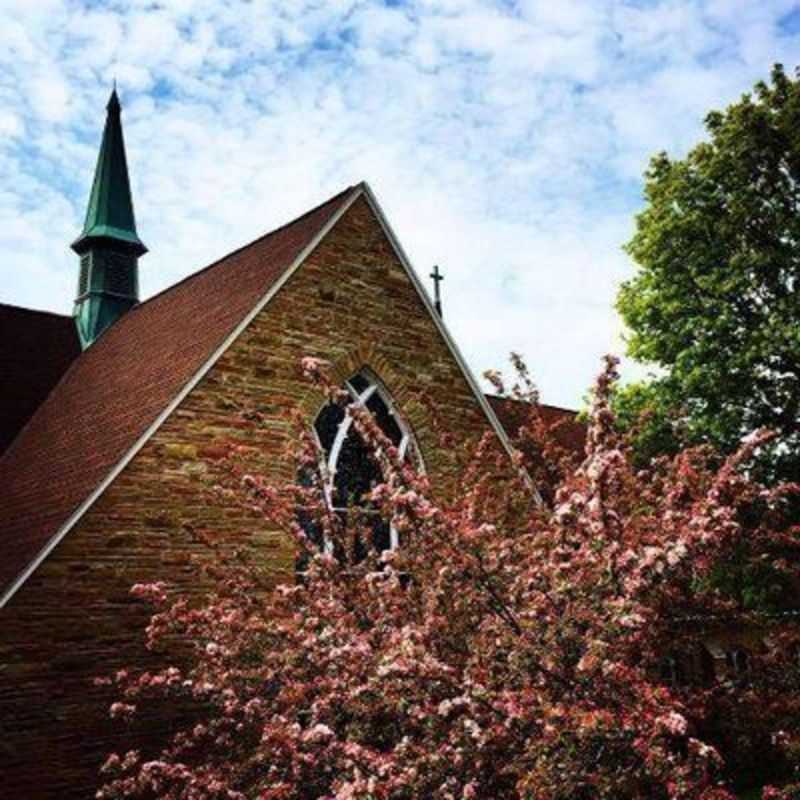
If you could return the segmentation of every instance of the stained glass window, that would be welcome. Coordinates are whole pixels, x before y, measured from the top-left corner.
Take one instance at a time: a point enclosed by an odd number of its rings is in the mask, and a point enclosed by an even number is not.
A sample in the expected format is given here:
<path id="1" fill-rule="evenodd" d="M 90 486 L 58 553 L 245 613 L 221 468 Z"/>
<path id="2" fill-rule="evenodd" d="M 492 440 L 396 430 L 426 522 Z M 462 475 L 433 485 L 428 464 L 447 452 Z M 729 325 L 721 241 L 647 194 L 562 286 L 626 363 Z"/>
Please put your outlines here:
<path id="1" fill-rule="evenodd" d="M 744 682 L 748 679 L 750 670 L 750 659 L 747 651 L 739 648 L 730 649 L 726 654 L 726 659 L 729 677 L 740 682 Z"/>
<path id="2" fill-rule="evenodd" d="M 353 423 L 347 407 L 356 402 L 363 404 L 370 411 L 381 430 L 398 450 L 402 458 L 411 459 L 420 467 L 418 452 L 408 427 L 396 412 L 388 392 L 371 372 L 362 370 L 345 383 L 351 399 L 346 405 L 327 404 L 319 411 L 314 426 L 325 462 L 321 465 L 327 503 L 344 518 L 355 509 L 367 519 L 368 525 L 372 529 L 370 545 L 379 551 L 396 548 L 399 544 L 397 531 L 370 506 L 369 491 L 382 481 L 381 470 Z M 356 558 L 364 555 L 364 543 L 357 543 Z"/>

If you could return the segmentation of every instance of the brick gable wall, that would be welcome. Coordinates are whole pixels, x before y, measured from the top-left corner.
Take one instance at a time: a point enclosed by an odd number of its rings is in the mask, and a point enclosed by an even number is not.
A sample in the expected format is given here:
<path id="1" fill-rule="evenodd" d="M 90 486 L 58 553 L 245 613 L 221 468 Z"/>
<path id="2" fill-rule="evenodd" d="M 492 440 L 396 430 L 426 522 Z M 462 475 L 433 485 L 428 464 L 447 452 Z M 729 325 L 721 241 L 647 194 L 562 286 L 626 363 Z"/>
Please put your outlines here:
<path id="1" fill-rule="evenodd" d="M 285 415 L 292 407 L 303 407 L 310 422 L 323 400 L 301 377 L 298 363 L 304 354 L 328 359 L 342 380 L 367 364 L 381 377 L 416 436 L 427 468 L 437 484 L 446 487 L 457 471 L 457 453 L 440 451 L 421 392 L 437 400 L 440 423 L 459 441 L 466 442 L 485 432 L 488 425 L 479 405 L 363 197 L 352 206 L 316 250 L 178 408 L 0 613 L 0 771 L 3 793 L 20 798 L 83 798 L 93 796 L 99 764 L 108 751 L 133 745 L 136 739 L 119 739 L 120 728 L 106 719 L 109 691 L 92 686 L 92 677 L 147 658 L 142 648 L 143 609 L 129 597 L 129 588 L 135 582 L 160 579 L 195 588 L 196 572 L 189 559 L 202 553 L 183 531 L 185 524 L 219 533 L 232 543 L 244 540 L 251 531 L 264 569 L 277 581 L 292 578 L 294 552 L 283 534 L 261 529 L 264 523 L 240 508 L 209 500 L 207 485 L 213 480 L 219 453 L 232 445 L 244 446 L 249 468 L 281 480 L 293 472 L 284 455 L 289 429 Z M 267 423 L 256 431 L 241 424 L 237 409 L 259 409 Z M 166 724 L 153 719 L 152 728 Z"/>

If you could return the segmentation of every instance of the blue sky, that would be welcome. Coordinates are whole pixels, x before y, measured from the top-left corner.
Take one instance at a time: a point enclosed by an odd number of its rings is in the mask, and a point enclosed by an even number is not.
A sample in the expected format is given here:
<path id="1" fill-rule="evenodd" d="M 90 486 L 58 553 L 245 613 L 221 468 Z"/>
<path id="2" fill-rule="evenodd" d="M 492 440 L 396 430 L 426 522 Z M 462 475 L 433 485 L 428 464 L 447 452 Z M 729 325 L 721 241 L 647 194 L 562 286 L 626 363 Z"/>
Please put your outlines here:
<path id="1" fill-rule="evenodd" d="M 800 6 L 783 0 L 394 0 L 191 0 L 84 2 L 77 0 L 0 0 L 0 301 L 68 313 L 75 290 L 78 263 L 68 247 L 80 229 L 112 78 L 119 81 L 139 232 L 151 251 L 140 263 L 145 298 L 358 180 L 369 180 L 419 272 L 426 276 L 434 262 L 443 266 L 446 320 L 475 372 L 504 364 L 511 348 L 524 354 L 547 402 L 575 406 L 597 372 L 603 352 L 624 352 L 623 328 L 612 307 L 617 287 L 634 269 L 621 250 L 641 202 L 642 173 L 650 155 L 663 149 L 680 156 L 701 137 L 704 113 L 734 101 L 779 60 L 793 70 L 800 48 Z M 625 364 L 626 376 L 642 375 L 642 368 Z"/>

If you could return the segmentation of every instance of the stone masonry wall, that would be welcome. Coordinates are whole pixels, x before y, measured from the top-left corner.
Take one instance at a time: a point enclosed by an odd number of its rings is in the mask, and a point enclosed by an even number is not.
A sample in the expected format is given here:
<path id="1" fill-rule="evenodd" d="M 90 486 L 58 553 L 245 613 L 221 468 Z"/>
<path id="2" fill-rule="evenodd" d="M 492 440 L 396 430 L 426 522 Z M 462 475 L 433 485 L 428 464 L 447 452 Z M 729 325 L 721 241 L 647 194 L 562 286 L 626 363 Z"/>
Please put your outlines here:
<path id="1" fill-rule="evenodd" d="M 292 474 L 284 454 L 288 433 L 287 410 L 300 406 L 311 421 L 322 401 L 300 374 L 299 361 L 305 354 L 329 359 L 342 381 L 366 364 L 382 378 L 417 438 L 428 471 L 439 486 L 451 486 L 457 471 L 458 453 L 440 451 L 421 392 L 436 400 L 441 423 L 460 443 L 476 438 L 488 428 L 486 419 L 363 197 L 359 199 L 294 275 L 0 613 L 0 796 L 12 798 L 86 798 L 94 795 L 99 765 L 109 751 L 138 743 L 105 717 L 110 698 L 108 690 L 94 687 L 91 679 L 127 664 L 146 662 L 142 645 L 143 609 L 129 597 L 132 583 L 160 579 L 197 590 L 196 575 L 189 558 L 200 550 L 183 531 L 184 524 L 221 533 L 233 544 L 255 529 L 258 556 L 275 581 L 292 579 L 294 553 L 282 534 L 260 529 L 262 522 L 239 507 L 209 501 L 207 489 L 221 454 L 232 445 L 244 446 L 249 468 L 281 480 Z M 256 431 L 240 423 L 239 409 L 260 410 L 267 424 Z M 169 721 L 151 720 L 151 729 L 163 727 Z"/>

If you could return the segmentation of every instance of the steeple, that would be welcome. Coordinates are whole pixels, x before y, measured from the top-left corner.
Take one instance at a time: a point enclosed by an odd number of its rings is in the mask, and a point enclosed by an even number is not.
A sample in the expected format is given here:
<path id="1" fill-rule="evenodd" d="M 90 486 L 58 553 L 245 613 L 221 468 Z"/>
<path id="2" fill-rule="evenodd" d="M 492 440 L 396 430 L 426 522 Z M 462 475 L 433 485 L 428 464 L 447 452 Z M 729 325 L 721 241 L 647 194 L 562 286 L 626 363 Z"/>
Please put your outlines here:
<path id="1" fill-rule="evenodd" d="M 138 258 L 148 251 L 136 231 L 121 121 L 121 108 L 115 86 L 107 105 L 107 116 L 83 229 L 79 238 L 72 244 L 72 248 L 80 257 L 80 278 L 74 313 L 82 345 L 85 349 L 111 324 L 138 303 Z"/>

